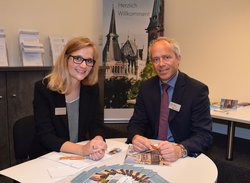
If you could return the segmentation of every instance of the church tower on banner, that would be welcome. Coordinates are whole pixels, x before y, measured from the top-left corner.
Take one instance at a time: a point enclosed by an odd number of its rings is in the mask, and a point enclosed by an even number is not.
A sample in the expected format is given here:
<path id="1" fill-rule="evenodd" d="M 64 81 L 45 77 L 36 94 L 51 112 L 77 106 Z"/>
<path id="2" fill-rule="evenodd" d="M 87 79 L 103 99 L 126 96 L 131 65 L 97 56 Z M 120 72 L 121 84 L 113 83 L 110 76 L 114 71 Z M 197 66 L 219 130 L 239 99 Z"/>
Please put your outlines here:
<path id="1" fill-rule="evenodd" d="M 136 41 L 136 39 L 131 39 L 129 35 L 127 37 L 127 41 L 126 39 L 125 43 L 120 46 L 118 38 L 119 38 L 119 34 L 117 33 L 116 24 L 115 12 L 114 5 L 112 7 L 111 19 L 110 22 L 109 31 L 107 35 L 106 36 L 106 43 L 103 50 L 103 62 L 106 67 L 106 71 L 105 74 L 106 79 L 109 79 L 113 77 L 125 77 L 129 79 L 133 79 L 137 80 L 140 79 L 140 74 L 146 63 L 143 59 L 143 48 L 138 48 Z"/>

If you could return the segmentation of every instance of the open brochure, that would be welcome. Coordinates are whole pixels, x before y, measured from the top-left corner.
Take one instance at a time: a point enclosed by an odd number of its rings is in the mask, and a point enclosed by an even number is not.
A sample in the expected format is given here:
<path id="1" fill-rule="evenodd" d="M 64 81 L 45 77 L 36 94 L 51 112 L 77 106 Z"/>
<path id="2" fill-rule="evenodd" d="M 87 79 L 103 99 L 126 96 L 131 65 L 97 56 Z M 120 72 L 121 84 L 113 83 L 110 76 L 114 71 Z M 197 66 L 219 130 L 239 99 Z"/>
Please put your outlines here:
<path id="1" fill-rule="evenodd" d="M 134 151 L 134 150 L 132 145 L 129 145 L 127 153 L 125 159 L 124 163 L 131 164 L 141 164 L 158 165 L 169 165 L 169 162 L 165 161 L 160 154 L 158 149 L 157 148 L 153 148 L 149 150 L 142 152 L 138 152 Z"/>

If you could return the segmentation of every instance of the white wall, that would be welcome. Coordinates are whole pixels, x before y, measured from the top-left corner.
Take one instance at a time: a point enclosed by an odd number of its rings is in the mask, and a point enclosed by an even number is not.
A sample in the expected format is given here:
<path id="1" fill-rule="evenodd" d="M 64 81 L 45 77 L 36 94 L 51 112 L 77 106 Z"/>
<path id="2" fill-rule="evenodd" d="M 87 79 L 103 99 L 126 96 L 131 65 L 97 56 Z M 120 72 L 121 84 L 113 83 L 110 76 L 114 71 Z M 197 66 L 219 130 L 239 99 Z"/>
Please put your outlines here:
<path id="1" fill-rule="evenodd" d="M 40 42 L 44 44 L 45 48 L 45 56 L 44 54 L 45 65 L 52 65 L 52 59 L 50 53 L 48 35 L 55 35 L 64 36 L 70 38 L 74 36 L 84 36 L 88 37 L 97 43 L 99 37 L 102 33 L 102 1 L 98 0 L 20 0 L 0 0 L 0 27 L 5 29 L 9 61 L 9 66 L 21 66 L 22 62 L 19 55 L 18 38 L 18 33 L 19 29 L 32 29 L 40 31 Z"/>
<path id="2" fill-rule="evenodd" d="M 186 1 L 180 0 L 165 0 L 165 10 L 166 14 L 165 19 L 165 35 L 175 38 L 180 44 L 182 51 L 182 57 L 181 70 L 206 83 L 209 87 L 211 100 L 219 100 L 222 98 L 227 98 L 238 99 L 241 101 L 250 101 L 250 85 L 248 81 L 250 77 L 250 0 L 217 0 L 219 1 L 203 0 L 199 1 L 195 0 L 190 0 Z"/>
<path id="3" fill-rule="evenodd" d="M 193 77 L 205 83 L 209 86 L 211 101 L 220 101 L 221 98 L 237 99 L 241 102 L 245 101 L 250 102 L 250 82 L 248 81 L 250 77 L 250 0 L 220 0 L 216 1 L 206 0 L 190 0 L 186 1 L 180 0 L 165 0 L 165 35 L 176 39 L 180 44 L 182 52 L 182 57 L 181 70 Z M 235 135 L 242 138 L 250 139 L 250 129 L 236 128 Z M 226 134 L 227 130 L 226 125 L 213 123 L 213 131 Z"/>

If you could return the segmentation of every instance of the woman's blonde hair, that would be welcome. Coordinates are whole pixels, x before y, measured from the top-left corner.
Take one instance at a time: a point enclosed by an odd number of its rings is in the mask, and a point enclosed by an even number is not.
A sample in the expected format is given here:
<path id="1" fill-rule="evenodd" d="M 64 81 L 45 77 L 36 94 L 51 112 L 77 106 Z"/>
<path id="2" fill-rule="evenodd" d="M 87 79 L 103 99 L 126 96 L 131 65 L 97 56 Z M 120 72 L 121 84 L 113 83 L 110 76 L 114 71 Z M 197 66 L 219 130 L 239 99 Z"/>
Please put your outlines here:
<path id="1" fill-rule="evenodd" d="M 70 54 L 74 52 L 83 48 L 89 47 L 93 48 L 94 54 L 94 58 L 93 58 L 96 62 L 92 69 L 91 70 L 88 76 L 81 81 L 84 85 L 93 85 L 97 83 L 98 77 L 98 71 L 99 67 L 98 54 L 96 46 L 90 39 L 82 37 L 76 37 L 72 39 L 71 39 L 65 46 L 62 52 L 57 59 L 53 68 L 50 74 L 49 74 L 43 79 L 48 79 L 48 85 L 47 87 L 53 91 L 56 91 L 63 94 L 67 94 L 69 91 L 71 83 L 70 76 L 68 69 L 68 58 Z"/>

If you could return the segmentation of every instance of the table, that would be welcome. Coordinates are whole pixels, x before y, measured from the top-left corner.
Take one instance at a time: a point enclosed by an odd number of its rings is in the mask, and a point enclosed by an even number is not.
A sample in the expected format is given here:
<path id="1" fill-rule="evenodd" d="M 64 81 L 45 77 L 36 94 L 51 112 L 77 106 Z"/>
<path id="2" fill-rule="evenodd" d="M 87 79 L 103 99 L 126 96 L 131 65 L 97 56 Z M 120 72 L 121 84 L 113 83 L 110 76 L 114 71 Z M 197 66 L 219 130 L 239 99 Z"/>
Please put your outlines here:
<path id="1" fill-rule="evenodd" d="M 158 172 L 158 174 L 170 182 L 177 183 L 190 183 L 188 182 L 197 183 L 213 183 L 217 181 L 218 171 L 216 166 L 213 161 L 203 154 L 200 154 L 197 158 L 189 157 L 184 158 L 172 163 L 170 166 L 142 165 L 138 165 L 148 169 L 152 169 Z M 62 166 L 62 164 L 48 159 L 38 158 L 9 168 L 4 170 L 0 171 L 0 174 L 7 176 L 20 182 L 29 183 L 45 183 L 68 183 L 74 177 L 82 171 L 79 171 L 73 175 L 57 178 L 52 178 L 48 171 L 49 168 L 58 167 Z M 108 165 L 117 164 L 123 164 L 123 163 L 128 145 L 124 143 L 126 139 L 124 138 L 120 138 L 116 139 L 107 139 L 108 150 L 113 148 L 118 145 L 123 151 L 119 153 L 112 156 L 112 158 L 107 159 L 98 161 L 97 163 L 82 170 L 87 170 L 96 166 Z M 151 143 L 155 143 L 154 141 Z"/>
<path id="2" fill-rule="evenodd" d="M 243 107 L 238 107 L 237 110 L 228 110 L 224 111 L 215 109 L 210 110 L 212 118 L 219 119 L 223 120 L 228 122 L 227 136 L 228 140 L 227 149 L 226 159 L 228 160 L 232 160 L 233 158 L 233 141 L 235 133 L 235 123 L 241 123 L 250 124 L 250 106 L 247 106 Z"/>

